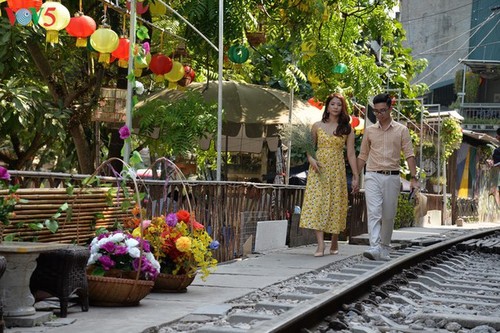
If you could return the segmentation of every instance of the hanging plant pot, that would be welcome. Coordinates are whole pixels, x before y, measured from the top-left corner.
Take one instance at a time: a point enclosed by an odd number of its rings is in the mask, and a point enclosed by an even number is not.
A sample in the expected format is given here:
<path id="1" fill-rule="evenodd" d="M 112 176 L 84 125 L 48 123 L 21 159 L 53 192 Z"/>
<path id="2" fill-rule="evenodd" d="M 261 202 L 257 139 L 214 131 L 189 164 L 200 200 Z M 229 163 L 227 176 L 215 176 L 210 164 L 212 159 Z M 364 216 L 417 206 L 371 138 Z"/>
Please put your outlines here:
<path id="1" fill-rule="evenodd" d="M 254 47 L 261 45 L 261 44 L 266 42 L 266 36 L 264 32 L 263 31 L 260 31 L 256 32 L 247 32 L 246 34 L 247 40 L 250 45 Z"/>

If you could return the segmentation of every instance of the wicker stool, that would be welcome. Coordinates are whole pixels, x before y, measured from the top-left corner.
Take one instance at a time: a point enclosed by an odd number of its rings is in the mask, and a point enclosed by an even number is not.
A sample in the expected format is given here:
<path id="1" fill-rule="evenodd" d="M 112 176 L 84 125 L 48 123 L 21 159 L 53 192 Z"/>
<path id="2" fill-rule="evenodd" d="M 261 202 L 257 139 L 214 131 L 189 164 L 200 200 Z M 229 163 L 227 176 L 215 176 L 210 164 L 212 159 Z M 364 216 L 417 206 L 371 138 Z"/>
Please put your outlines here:
<path id="1" fill-rule="evenodd" d="M 3 333 L 5 325 L 3 317 L 3 299 L 0 298 L 0 333 Z M 5 258 L 6 257 L 0 256 L 0 279 L 2 276 L 6 269 L 7 262 Z"/>
<path id="2" fill-rule="evenodd" d="M 60 299 L 60 316 L 64 319 L 67 315 L 68 303 L 71 295 L 75 293 L 79 296 L 81 304 L 82 311 L 86 312 L 89 308 L 88 289 L 88 284 L 86 274 L 86 266 L 90 253 L 88 247 L 78 246 L 70 246 L 68 248 L 41 253 L 37 260 L 37 266 L 31 277 L 30 284 L 30 291 L 34 294 L 38 291 L 43 291 Z"/>

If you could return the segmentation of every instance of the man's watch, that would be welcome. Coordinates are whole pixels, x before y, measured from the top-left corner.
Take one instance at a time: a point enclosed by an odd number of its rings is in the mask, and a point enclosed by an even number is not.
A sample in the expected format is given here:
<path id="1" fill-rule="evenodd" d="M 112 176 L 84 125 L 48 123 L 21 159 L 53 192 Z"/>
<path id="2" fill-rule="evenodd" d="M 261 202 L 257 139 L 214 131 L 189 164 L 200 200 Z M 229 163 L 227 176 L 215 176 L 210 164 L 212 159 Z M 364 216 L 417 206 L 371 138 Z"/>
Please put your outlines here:
<path id="1" fill-rule="evenodd" d="M 413 175 L 415 176 L 411 176 L 411 179 L 417 180 L 418 182 L 419 178 L 417 175 Z"/>

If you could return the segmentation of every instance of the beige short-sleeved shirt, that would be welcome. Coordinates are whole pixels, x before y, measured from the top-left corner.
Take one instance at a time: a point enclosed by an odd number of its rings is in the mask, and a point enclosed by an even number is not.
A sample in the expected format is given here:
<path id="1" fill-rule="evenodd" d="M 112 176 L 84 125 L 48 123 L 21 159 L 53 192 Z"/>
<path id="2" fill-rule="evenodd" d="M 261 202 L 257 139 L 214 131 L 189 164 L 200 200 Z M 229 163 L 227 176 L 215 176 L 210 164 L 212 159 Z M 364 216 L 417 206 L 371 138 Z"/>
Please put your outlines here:
<path id="1" fill-rule="evenodd" d="M 384 132 L 379 122 L 378 122 L 366 128 L 364 134 L 358 159 L 359 158 L 366 162 L 366 171 L 399 171 L 401 154 L 402 151 L 406 159 L 410 157 L 414 156 L 413 146 L 410 138 L 409 131 L 407 127 L 393 120 Z"/>

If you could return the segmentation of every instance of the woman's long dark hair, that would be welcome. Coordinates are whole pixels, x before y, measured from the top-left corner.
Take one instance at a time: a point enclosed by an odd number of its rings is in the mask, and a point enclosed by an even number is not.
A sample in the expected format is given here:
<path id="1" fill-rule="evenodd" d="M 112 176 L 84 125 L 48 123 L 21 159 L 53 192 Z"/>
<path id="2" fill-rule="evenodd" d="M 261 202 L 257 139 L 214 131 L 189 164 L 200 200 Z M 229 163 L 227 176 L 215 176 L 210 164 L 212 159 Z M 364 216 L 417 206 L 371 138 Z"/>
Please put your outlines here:
<path id="1" fill-rule="evenodd" d="M 333 134 L 337 136 L 345 135 L 349 135 L 352 129 L 349 123 L 350 121 L 349 115 L 347 113 L 347 105 L 344 96 L 339 93 L 331 93 L 327 98 L 324 104 L 324 111 L 322 117 L 322 122 L 326 122 L 329 117 L 327 110 L 328 106 L 330 102 L 333 98 L 338 98 L 342 102 L 342 106 L 338 121 L 338 125 L 336 130 Z"/>

